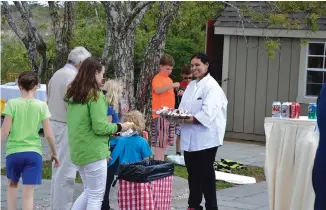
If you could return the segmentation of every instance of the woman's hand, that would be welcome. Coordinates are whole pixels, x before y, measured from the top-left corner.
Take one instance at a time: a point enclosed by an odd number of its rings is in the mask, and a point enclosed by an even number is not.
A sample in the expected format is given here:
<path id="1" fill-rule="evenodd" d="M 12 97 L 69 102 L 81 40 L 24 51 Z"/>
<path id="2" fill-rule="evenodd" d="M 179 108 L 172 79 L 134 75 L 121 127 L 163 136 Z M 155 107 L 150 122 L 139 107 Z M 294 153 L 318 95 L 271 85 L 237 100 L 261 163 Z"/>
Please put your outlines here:
<path id="1" fill-rule="evenodd" d="M 121 132 L 126 131 L 133 127 L 134 127 L 135 124 L 132 122 L 124 122 L 126 123 L 122 123 L 121 126 L 122 127 Z"/>

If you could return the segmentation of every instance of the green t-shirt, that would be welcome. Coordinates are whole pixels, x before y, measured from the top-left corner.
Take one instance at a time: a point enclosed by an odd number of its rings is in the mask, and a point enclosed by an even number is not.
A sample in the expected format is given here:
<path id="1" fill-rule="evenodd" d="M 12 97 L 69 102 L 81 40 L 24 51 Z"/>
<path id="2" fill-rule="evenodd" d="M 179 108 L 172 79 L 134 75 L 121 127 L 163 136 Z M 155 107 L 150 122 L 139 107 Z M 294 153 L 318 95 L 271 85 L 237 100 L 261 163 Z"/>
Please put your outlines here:
<path id="1" fill-rule="evenodd" d="M 117 124 L 109 123 L 107 119 L 107 111 L 108 105 L 105 97 L 101 91 L 98 94 L 99 98 L 95 101 L 94 97 L 89 100 L 87 104 L 79 104 L 71 102 L 71 100 L 68 102 L 67 117 L 68 137 L 70 153 L 72 162 L 77 165 L 86 165 L 93 162 L 109 157 L 109 151 L 108 144 L 109 136 L 117 132 L 118 128 Z"/>
<path id="2" fill-rule="evenodd" d="M 42 121 L 50 117 L 51 116 L 48 107 L 46 103 L 36 99 L 15 98 L 9 100 L 3 112 L 4 114 L 12 117 L 12 124 L 7 144 L 6 153 L 7 155 L 20 152 L 36 152 L 42 155 L 42 146 L 40 137 L 38 133 L 39 132 Z"/>

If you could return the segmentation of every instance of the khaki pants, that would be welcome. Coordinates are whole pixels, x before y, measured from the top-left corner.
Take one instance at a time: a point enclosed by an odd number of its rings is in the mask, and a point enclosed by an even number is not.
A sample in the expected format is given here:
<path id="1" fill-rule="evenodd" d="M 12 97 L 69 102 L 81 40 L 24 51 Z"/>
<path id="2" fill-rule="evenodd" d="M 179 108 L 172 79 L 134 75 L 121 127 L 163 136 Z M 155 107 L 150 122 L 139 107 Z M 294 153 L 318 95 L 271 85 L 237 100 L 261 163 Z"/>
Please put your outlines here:
<path id="1" fill-rule="evenodd" d="M 52 210 L 69 210 L 72 208 L 74 192 L 74 188 L 77 170 L 76 166 L 71 162 L 68 140 L 68 131 L 66 123 L 63 123 L 55 121 L 51 121 L 51 126 L 56 142 L 56 148 L 58 156 L 60 162 L 60 166 L 57 168 L 52 168 L 51 198 Z"/>

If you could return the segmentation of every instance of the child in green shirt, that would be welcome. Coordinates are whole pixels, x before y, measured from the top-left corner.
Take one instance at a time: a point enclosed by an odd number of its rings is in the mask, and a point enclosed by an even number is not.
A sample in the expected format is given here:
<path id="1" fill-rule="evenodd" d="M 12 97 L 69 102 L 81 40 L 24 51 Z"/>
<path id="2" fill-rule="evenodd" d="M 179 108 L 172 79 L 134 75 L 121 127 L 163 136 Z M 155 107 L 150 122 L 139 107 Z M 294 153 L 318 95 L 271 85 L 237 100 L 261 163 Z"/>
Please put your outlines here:
<path id="1" fill-rule="evenodd" d="M 1 129 L 1 139 L 3 140 L 8 137 L 6 148 L 6 171 L 9 182 L 7 197 L 8 206 L 8 210 L 17 210 L 17 200 L 18 184 L 20 177 L 22 177 L 23 183 L 22 198 L 23 196 L 23 209 L 33 209 L 34 185 L 40 185 L 42 178 L 42 149 L 41 140 L 38 133 L 42 122 L 45 136 L 49 143 L 52 154 L 52 158 L 55 168 L 59 166 L 54 140 L 49 120 L 50 114 L 47 104 L 34 98 L 34 95 L 38 86 L 38 79 L 36 74 L 32 72 L 22 72 L 18 78 L 18 85 L 21 93 L 21 97 L 9 100 L 3 112 L 6 115 Z"/>

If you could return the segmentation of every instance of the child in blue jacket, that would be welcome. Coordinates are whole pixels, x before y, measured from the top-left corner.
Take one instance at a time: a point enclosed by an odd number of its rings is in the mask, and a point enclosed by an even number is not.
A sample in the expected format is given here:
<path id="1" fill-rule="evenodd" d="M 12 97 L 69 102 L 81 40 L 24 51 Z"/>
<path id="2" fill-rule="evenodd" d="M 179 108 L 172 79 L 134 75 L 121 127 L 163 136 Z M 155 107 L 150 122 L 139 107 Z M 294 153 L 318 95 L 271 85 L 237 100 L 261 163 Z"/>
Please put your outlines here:
<path id="1" fill-rule="evenodd" d="M 148 159 L 152 156 L 152 152 L 146 139 L 141 136 L 145 128 L 145 120 L 142 114 L 138 111 L 131 111 L 124 115 L 123 121 L 129 121 L 135 124 L 134 130 L 129 132 L 121 133 L 121 135 L 110 140 L 110 145 L 112 142 L 115 146 L 111 154 L 111 159 L 108 164 L 107 180 L 105 193 L 102 205 L 102 210 L 111 210 L 109 202 L 109 195 L 112 183 L 114 179 L 114 175 L 116 172 L 119 164 L 139 162 L 140 161 Z"/>

